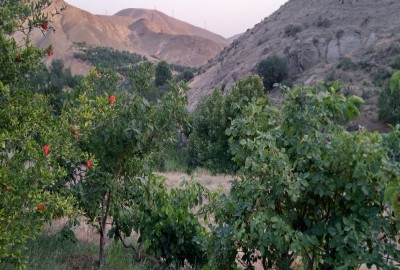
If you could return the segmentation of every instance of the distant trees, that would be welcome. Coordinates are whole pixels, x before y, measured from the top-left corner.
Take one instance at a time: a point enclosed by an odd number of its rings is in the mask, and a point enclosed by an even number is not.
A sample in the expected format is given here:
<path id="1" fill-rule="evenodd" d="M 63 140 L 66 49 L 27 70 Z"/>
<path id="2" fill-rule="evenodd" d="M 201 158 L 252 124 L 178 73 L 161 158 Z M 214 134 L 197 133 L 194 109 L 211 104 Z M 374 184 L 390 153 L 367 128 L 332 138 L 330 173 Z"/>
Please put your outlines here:
<path id="1" fill-rule="evenodd" d="M 93 65 L 104 68 L 119 68 L 124 66 L 133 65 L 140 62 L 145 59 L 145 58 L 137 54 L 126 51 L 120 51 L 107 47 L 91 47 L 89 48 L 85 48 L 80 52 L 75 53 L 74 57 L 81 60 L 91 62 Z"/>
<path id="2" fill-rule="evenodd" d="M 275 83 L 280 83 L 284 81 L 284 80 L 288 78 L 288 67 L 286 59 L 277 55 L 271 55 L 264 59 L 259 62 L 256 68 L 256 72 L 259 76 L 263 78 L 264 87 L 267 89 L 271 89 Z"/>

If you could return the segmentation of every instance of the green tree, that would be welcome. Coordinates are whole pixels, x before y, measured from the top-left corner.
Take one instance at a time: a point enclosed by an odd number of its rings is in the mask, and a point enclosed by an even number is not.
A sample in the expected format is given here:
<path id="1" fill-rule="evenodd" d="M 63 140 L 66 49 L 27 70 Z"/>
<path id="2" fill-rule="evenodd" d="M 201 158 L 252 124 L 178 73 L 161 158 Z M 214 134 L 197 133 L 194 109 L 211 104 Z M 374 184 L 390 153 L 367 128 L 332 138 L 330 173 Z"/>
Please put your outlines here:
<path id="1" fill-rule="evenodd" d="M 199 187 L 172 190 L 170 194 L 159 178 L 151 175 L 150 160 L 162 143 L 172 140 L 177 131 L 186 121 L 186 95 L 187 87 L 183 84 L 167 84 L 168 92 L 156 103 L 148 101 L 139 89 L 133 93 L 121 90 L 122 81 L 112 70 L 90 69 L 89 76 L 80 81 L 78 85 L 65 93 L 64 99 L 57 114 L 49 101 L 50 95 L 41 87 L 24 87 L 21 78 L 37 72 L 36 67 L 40 67 L 40 59 L 46 51 L 37 49 L 29 43 L 29 33 L 37 27 L 42 31 L 51 29 L 45 16 L 40 13 L 49 1 L 37 1 L 32 4 L 22 1 L 3 1 L 0 10 L 0 42 L 4 50 L 1 56 L 5 61 L 0 70 L 0 164 L 0 263 L 10 264 L 17 268 L 24 268 L 24 250 L 27 242 L 39 235 L 46 223 L 61 216 L 75 217 L 78 206 L 100 231 L 100 263 L 104 263 L 107 218 L 112 217 L 114 228 L 110 234 L 116 236 L 133 229 L 142 234 L 143 247 L 159 260 L 182 262 L 186 259 L 193 263 L 204 258 L 204 253 L 190 254 L 191 250 L 202 251 L 201 236 L 206 233 L 190 210 L 201 202 L 203 190 Z M 17 30 L 25 31 L 25 24 L 28 28 L 25 46 L 18 49 L 12 35 Z M 147 214 L 155 200 L 164 211 L 155 211 L 150 218 Z M 59 61 L 52 64 L 53 74 L 63 74 L 63 68 Z M 156 234 L 152 233 L 146 226 L 157 223 Z M 148 188 L 148 183 L 161 183 L 153 189 Z M 22 57 L 15 58 L 16 52 L 10 49 L 17 48 Z M 165 223 L 159 223 L 161 219 L 168 219 Z M 127 222 L 124 213 L 129 213 Z M 154 237 L 162 237 L 157 242 Z M 173 237 L 175 242 L 169 240 Z"/>
<path id="2" fill-rule="evenodd" d="M 357 269 L 361 263 L 389 269 L 393 268 L 392 261 L 385 258 L 399 258 L 393 236 L 396 232 L 392 221 L 385 216 L 382 198 L 386 185 L 394 179 L 399 179 L 397 168 L 389 162 L 381 134 L 365 131 L 350 133 L 336 123 L 338 119 L 353 119 L 363 101 L 356 97 L 346 98 L 338 94 L 339 86 L 334 83 L 326 88 L 321 85 L 316 88 L 297 88 L 286 92 L 281 106 L 277 107 L 262 100 L 258 100 L 243 107 L 241 115 L 234 119 L 228 133 L 231 137 L 231 147 L 235 160 L 240 167 L 240 179 L 233 182 L 230 197 L 222 197 L 209 208 L 216 209 L 215 216 L 217 225 L 213 230 L 210 252 L 210 263 L 216 270 L 234 265 L 238 250 L 242 250 L 238 260 L 250 267 L 256 260 L 266 269 L 273 267 L 280 269 L 290 269 L 295 257 L 302 256 L 303 269 Z"/>
<path id="3" fill-rule="evenodd" d="M 167 81 L 172 79 L 172 73 L 168 64 L 166 61 L 160 61 L 157 65 L 155 71 L 155 82 L 156 86 L 161 86 L 165 85 Z"/>
<path id="4" fill-rule="evenodd" d="M 48 97 L 30 87 L 23 87 L 23 79 L 33 73 L 37 72 L 37 68 L 41 66 L 40 60 L 51 48 L 43 50 L 36 48 L 29 43 L 29 35 L 34 31 L 40 31 L 45 32 L 51 30 L 47 17 L 41 12 L 51 1 L 37 1 L 30 3 L 23 1 L 3 1 L 0 10 L 0 43 L 2 64 L 0 68 L 0 164 L 0 262 L 8 263 L 17 268 L 24 268 L 25 264 L 24 252 L 27 242 L 39 235 L 45 224 L 58 216 L 73 216 L 75 212 L 73 207 L 74 198 L 64 190 L 64 185 L 72 167 L 86 160 L 87 154 L 78 147 L 73 136 L 70 131 L 70 111 L 63 111 L 63 117 L 59 117 L 53 114 L 53 109 Z M 25 37 L 23 45 L 19 46 L 12 35 L 18 31 L 23 33 Z"/>
<path id="5" fill-rule="evenodd" d="M 231 173 L 235 172 L 236 168 L 229 149 L 229 138 L 224 131 L 229 128 L 232 119 L 234 119 L 240 111 L 241 106 L 251 102 L 253 98 L 264 96 L 264 88 L 260 78 L 254 75 L 239 81 L 236 85 L 233 86 L 224 98 L 220 90 L 216 89 L 212 94 L 201 101 L 192 117 L 192 131 L 189 137 L 189 155 L 191 167 L 204 167 L 208 169 L 213 173 Z"/>
<path id="6" fill-rule="evenodd" d="M 280 83 L 284 81 L 284 80 L 288 78 L 288 68 L 286 59 L 281 57 L 277 55 L 271 55 L 262 60 L 257 64 L 256 71 L 259 76 L 263 78 L 263 82 L 266 89 L 271 89 L 275 83 Z"/>
<path id="7" fill-rule="evenodd" d="M 400 106 L 399 102 L 400 96 L 400 71 L 396 71 L 392 76 L 388 84 L 381 92 L 378 99 L 379 119 L 388 123 L 392 124 L 396 124 L 400 123 Z"/>
<path id="8" fill-rule="evenodd" d="M 135 228 L 142 237 L 143 241 L 152 241 L 150 233 L 146 234 L 143 222 L 154 222 L 148 217 L 141 219 L 138 211 L 144 204 L 148 204 L 159 196 L 167 197 L 160 206 L 166 206 L 168 197 L 166 190 L 149 190 L 145 201 L 141 190 L 142 181 L 151 181 L 151 159 L 165 141 L 172 140 L 176 135 L 176 129 L 183 125 L 187 118 L 186 103 L 186 86 L 182 84 L 168 84 L 169 91 L 156 103 L 148 101 L 139 91 L 134 93 L 118 92 L 110 97 L 109 106 L 93 119 L 94 113 L 100 109 L 104 101 L 104 97 L 99 96 L 96 81 L 101 80 L 103 75 L 98 76 L 97 71 L 93 70 L 90 77 L 81 83 L 80 88 L 70 100 L 68 109 L 76 115 L 87 115 L 87 121 L 76 123 L 78 130 L 90 130 L 91 132 L 79 137 L 79 144 L 82 150 L 89 153 L 93 166 L 83 180 L 72 187 L 72 193 L 78 197 L 79 205 L 99 231 L 100 235 L 100 262 L 104 263 L 105 249 L 105 241 L 107 236 L 106 223 L 111 216 L 114 227 L 111 234 L 119 236 L 123 232 L 128 235 Z M 147 251 L 151 251 L 156 258 L 168 258 L 169 263 L 174 256 L 181 261 L 176 250 L 157 252 L 163 247 L 145 245 Z M 183 203 L 181 208 L 176 208 L 177 211 L 189 213 L 189 209 Z M 160 230 L 165 233 L 165 237 L 172 237 L 166 229 L 161 225 Z M 177 238 L 183 244 L 193 239 L 185 238 Z M 197 229 L 188 233 L 195 233 Z M 92 100 L 101 100 L 96 103 Z M 191 224 L 196 226 L 192 219 Z"/>
<path id="9" fill-rule="evenodd" d="M 46 0 L 36 1 L 33 5 L 28 5 L 23 1 L 6 0 L 1 2 L 0 17 L 0 60 L 2 64 L 0 67 L 0 81 L 5 85 L 13 84 L 24 79 L 24 75 L 31 71 L 40 64 L 40 60 L 46 53 L 51 51 L 51 47 L 44 49 L 38 49 L 30 43 L 29 36 L 32 30 L 45 32 L 49 30 L 48 19 L 41 11 L 45 6 L 49 5 L 50 1 Z M 24 37 L 22 41 L 17 41 L 12 35 L 17 32 L 21 32 Z"/>

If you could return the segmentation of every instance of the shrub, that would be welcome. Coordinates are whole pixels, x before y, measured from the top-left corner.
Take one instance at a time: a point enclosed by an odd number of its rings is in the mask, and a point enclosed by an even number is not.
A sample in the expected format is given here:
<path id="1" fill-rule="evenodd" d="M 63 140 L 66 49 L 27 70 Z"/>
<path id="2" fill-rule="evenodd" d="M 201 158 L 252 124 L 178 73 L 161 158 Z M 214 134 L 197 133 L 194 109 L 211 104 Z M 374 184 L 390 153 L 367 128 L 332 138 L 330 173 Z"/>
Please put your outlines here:
<path id="1" fill-rule="evenodd" d="M 397 56 L 391 65 L 392 68 L 396 70 L 400 70 L 400 56 Z"/>
<path id="2" fill-rule="evenodd" d="M 289 269 L 297 256 L 302 256 L 303 269 L 357 269 L 361 263 L 389 269 L 394 266 L 382 254 L 396 258 L 398 253 L 393 235 L 396 231 L 392 222 L 383 215 L 382 195 L 387 183 L 397 177 L 397 171 L 388 161 L 386 147 L 382 147 L 383 139 L 379 133 L 371 133 L 365 130 L 359 132 L 349 133 L 336 123 L 337 119 L 353 119 L 354 115 L 359 113 L 358 106 L 363 102 L 355 96 L 347 98 L 339 94 L 338 84 L 312 88 L 297 88 L 286 92 L 282 103 L 279 107 L 257 100 L 245 106 L 233 121 L 228 131 L 231 136 L 231 150 L 238 165 L 240 179 L 233 181 L 230 196 L 222 196 L 209 209 L 216 209 L 212 240 L 210 244 L 210 265 L 217 265 L 216 269 L 230 269 L 237 259 L 250 269 L 256 261 L 265 269 Z M 379 238 L 382 231 L 385 239 Z"/>
<path id="3" fill-rule="evenodd" d="M 341 69 L 345 70 L 345 71 L 353 68 L 354 66 L 354 64 L 351 59 L 352 58 L 344 57 L 340 59 L 339 58 L 339 62 L 336 67 L 337 69 Z"/>
<path id="4" fill-rule="evenodd" d="M 275 83 L 280 83 L 284 80 L 288 78 L 288 65 L 286 59 L 277 55 L 271 55 L 261 61 L 257 64 L 256 71 L 259 76 L 263 78 L 264 87 L 267 89 L 271 89 Z"/>
<path id="5" fill-rule="evenodd" d="M 387 81 L 391 76 L 391 73 L 385 68 L 379 68 L 373 75 L 374 82 L 373 80 L 373 82 L 375 86 L 384 86 Z"/>
<path id="6" fill-rule="evenodd" d="M 163 261 L 165 266 L 169 266 L 174 263 L 175 269 L 180 269 L 184 265 L 185 261 L 189 262 L 192 266 L 201 267 L 206 261 L 206 241 L 208 234 L 205 229 L 200 223 L 198 218 L 192 210 L 195 207 L 201 205 L 203 196 L 207 196 L 207 192 L 201 185 L 184 181 L 179 186 L 168 191 L 164 179 L 158 176 L 152 175 L 145 179 L 139 179 L 136 185 L 137 191 L 137 208 L 127 209 L 121 209 L 121 214 L 125 217 L 120 220 L 132 220 L 131 224 L 138 223 L 134 227 L 136 232 L 140 233 L 139 242 L 145 252 Z M 132 227 L 123 223 L 119 223 L 119 228 L 123 229 L 122 232 L 129 234 Z"/>
<path id="7" fill-rule="evenodd" d="M 293 25 L 291 24 L 289 25 L 288 25 L 284 28 L 285 34 L 288 37 L 293 37 L 297 35 L 298 32 L 299 34 L 302 30 L 301 26 L 297 25 Z"/>
<path id="8" fill-rule="evenodd" d="M 328 20 L 330 19 L 324 18 L 323 19 L 321 15 L 317 18 L 319 19 L 315 22 L 315 26 L 323 28 L 328 28 L 333 24 Z"/>
<path id="9" fill-rule="evenodd" d="M 400 96 L 400 71 L 396 71 L 392 76 L 388 85 L 383 89 L 379 95 L 378 101 L 378 105 L 379 119 L 387 123 L 396 124 L 400 123 L 400 102 L 399 104 Z"/>
<path id="10" fill-rule="evenodd" d="M 165 61 L 160 61 L 157 65 L 155 71 L 155 82 L 156 86 L 160 86 L 165 85 L 167 81 L 172 79 L 172 73 L 167 62 Z"/>

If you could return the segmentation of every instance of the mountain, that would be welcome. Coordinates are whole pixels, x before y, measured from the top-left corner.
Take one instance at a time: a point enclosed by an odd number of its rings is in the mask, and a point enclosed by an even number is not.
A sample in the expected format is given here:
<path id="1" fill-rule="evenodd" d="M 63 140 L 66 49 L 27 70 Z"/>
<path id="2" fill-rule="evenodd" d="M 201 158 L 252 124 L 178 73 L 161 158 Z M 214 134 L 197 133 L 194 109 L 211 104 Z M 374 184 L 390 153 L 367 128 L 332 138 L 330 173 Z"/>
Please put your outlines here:
<path id="1" fill-rule="evenodd" d="M 208 64 L 202 68 L 205 72 L 194 79 L 190 84 L 191 88 L 189 95 L 189 109 L 193 111 L 200 98 L 212 92 L 214 87 L 219 87 L 225 91 L 237 80 L 255 71 L 256 64 L 265 57 L 275 54 L 285 58 L 289 65 L 290 80 L 295 84 L 314 85 L 317 81 L 328 80 L 339 80 L 345 85 L 347 94 L 356 94 L 363 97 L 366 101 L 362 117 L 355 123 L 364 125 L 371 129 L 382 129 L 382 124 L 377 121 L 376 103 L 378 90 L 382 88 L 387 79 L 393 71 L 391 65 L 396 57 L 400 57 L 400 24 L 398 18 L 400 11 L 400 6 L 397 0 L 290 0 L 278 10 L 235 40 Z"/>
<path id="2" fill-rule="evenodd" d="M 56 14 L 51 21 L 56 33 L 49 31 L 44 36 L 39 32 L 34 33 L 32 39 L 38 46 L 45 46 L 52 44 L 54 48 L 54 57 L 63 59 L 76 73 L 84 73 L 88 65 L 73 58 L 76 48 L 75 43 L 84 43 L 88 46 L 105 46 L 120 50 L 124 50 L 140 54 L 152 58 L 165 60 L 171 63 L 187 66 L 199 67 L 216 55 L 228 44 L 227 40 L 220 36 L 200 28 L 168 16 L 158 11 L 141 9 L 129 9 L 123 10 L 112 16 L 95 15 L 70 5 L 62 0 L 56 0 L 44 11 L 50 14 Z"/>

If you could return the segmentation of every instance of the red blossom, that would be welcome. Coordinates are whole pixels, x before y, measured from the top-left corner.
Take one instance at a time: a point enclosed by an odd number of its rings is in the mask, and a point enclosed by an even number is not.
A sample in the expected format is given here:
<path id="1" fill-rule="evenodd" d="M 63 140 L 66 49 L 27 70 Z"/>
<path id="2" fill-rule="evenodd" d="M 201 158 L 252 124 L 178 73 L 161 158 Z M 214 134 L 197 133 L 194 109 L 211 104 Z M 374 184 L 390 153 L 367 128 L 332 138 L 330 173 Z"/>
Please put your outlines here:
<path id="1" fill-rule="evenodd" d="M 44 20 L 41 21 L 41 26 L 44 30 L 48 30 L 48 23 Z"/>
<path id="2" fill-rule="evenodd" d="M 91 160 L 87 160 L 86 162 L 86 166 L 90 169 L 92 166 L 93 165 Z"/>
<path id="3" fill-rule="evenodd" d="M 116 97 L 112 95 L 112 96 L 109 97 L 109 102 L 111 103 L 115 103 L 116 101 Z"/>
<path id="4" fill-rule="evenodd" d="M 48 145 L 44 145 L 43 148 L 43 152 L 46 157 L 49 153 L 50 151 L 50 146 Z"/>
<path id="5" fill-rule="evenodd" d="M 38 211 L 41 211 L 41 213 L 44 209 L 44 204 L 42 203 L 40 203 L 38 207 Z"/>

